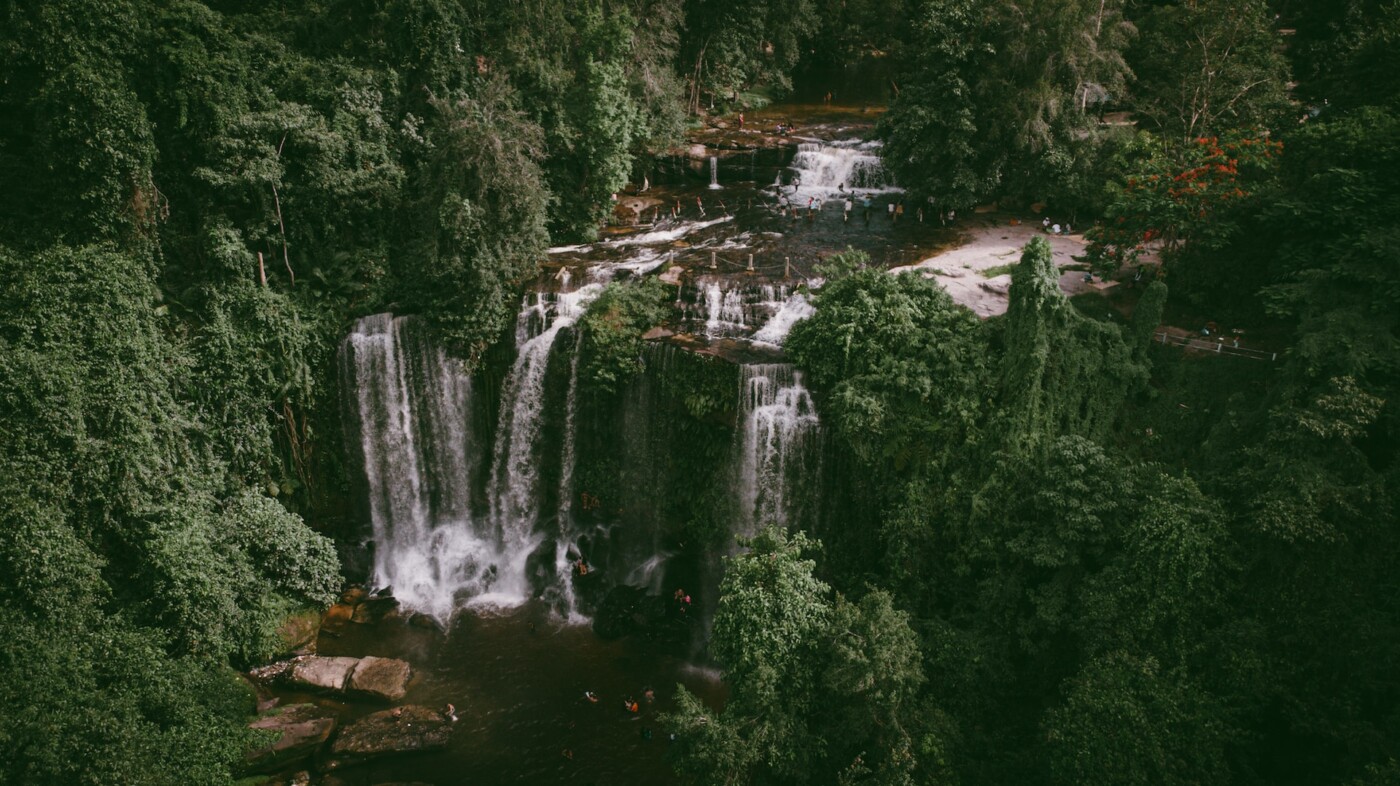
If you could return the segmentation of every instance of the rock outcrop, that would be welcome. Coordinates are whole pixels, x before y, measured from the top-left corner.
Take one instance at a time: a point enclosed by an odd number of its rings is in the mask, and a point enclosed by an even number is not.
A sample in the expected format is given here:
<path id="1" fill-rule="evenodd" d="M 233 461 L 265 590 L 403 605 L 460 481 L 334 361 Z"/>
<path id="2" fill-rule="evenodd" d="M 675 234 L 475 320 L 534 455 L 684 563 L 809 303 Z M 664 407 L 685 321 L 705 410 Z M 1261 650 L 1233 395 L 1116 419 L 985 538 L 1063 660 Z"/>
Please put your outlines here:
<path id="1" fill-rule="evenodd" d="M 343 693 L 355 668 L 359 665 L 361 659 L 350 657 L 333 657 L 311 656 L 296 660 L 287 676 L 288 683 L 306 689 L 336 693 Z"/>
<path id="2" fill-rule="evenodd" d="M 399 701 L 405 696 L 412 674 L 412 669 L 406 661 L 391 658 L 367 657 L 363 658 L 311 656 L 296 660 L 286 675 L 287 682 L 296 687 L 344 696 L 349 695 L 386 701 Z"/>
<path id="3" fill-rule="evenodd" d="M 278 736 L 262 747 L 254 749 L 247 754 L 245 766 L 247 772 L 273 772 L 310 759 L 330 737 L 336 725 L 336 719 L 325 716 L 323 709 L 311 704 L 297 704 L 281 707 L 275 707 L 248 725 L 255 730 L 276 732 Z"/>
<path id="4" fill-rule="evenodd" d="M 347 690 L 354 694 L 391 702 L 396 702 L 402 699 L 406 693 L 412 674 L 411 666 L 403 660 L 374 657 L 362 658 L 350 674 Z"/>
<path id="5" fill-rule="evenodd" d="M 438 710 L 419 705 L 407 705 L 370 714 L 344 727 L 331 746 L 329 759 L 325 764 L 325 769 L 333 769 L 385 756 L 445 749 L 450 741 L 453 725 L 452 721 Z"/>

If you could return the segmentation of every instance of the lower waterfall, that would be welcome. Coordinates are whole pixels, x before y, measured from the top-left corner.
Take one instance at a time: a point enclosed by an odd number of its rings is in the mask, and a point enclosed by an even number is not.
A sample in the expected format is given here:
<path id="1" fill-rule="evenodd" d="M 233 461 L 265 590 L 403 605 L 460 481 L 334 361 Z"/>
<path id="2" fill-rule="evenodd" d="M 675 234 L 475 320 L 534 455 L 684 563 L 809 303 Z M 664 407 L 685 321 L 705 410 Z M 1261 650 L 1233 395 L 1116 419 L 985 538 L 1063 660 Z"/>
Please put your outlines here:
<path id="1" fill-rule="evenodd" d="M 354 400 L 348 402 L 347 422 L 355 427 L 350 442 L 359 444 L 368 493 L 368 505 L 376 548 L 373 569 L 376 582 L 391 585 L 404 604 L 441 618 L 450 616 L 459 595 L 480 591 L 487 566 L 495 561 L 496 544 L 482 534 L 482 523 L 473 517 L 469 490 L 480 458 L 471 430 L 472 383 L 458 363 L 428 341 L 425 328 L 412 318 L 380 314 L 362 318 L 341 346 L 342 387 Z"/>
<path id="2" fill-rule="evenodd" d="M 593 283 L 571 293 L 555 295 L 551 304 L 542 293 L 529 296 L 517 323 L 517 358 L 504 386 L 489 488 L 490 517 L 501 548 L 502 564 L 496 565 L 497 573 L 489 595 L 475 600 L 515 605 L 531 597 L 533 585 L 527 572 L 527 561 L 548 535 L 541 526 L 542 502 L 541 469 L 544 448 L 541 438 L 545 417 L 545 383 L 551 354 L 560 331 L 573 325 L 603 286 Z M 569 581 L 567 554 L 557 554 L 554 564 L 563 571 L 561 581 Z M 569 544 L 562 542 L 565 533 L 556 531 L 556 552 L 567 552 Z"/>

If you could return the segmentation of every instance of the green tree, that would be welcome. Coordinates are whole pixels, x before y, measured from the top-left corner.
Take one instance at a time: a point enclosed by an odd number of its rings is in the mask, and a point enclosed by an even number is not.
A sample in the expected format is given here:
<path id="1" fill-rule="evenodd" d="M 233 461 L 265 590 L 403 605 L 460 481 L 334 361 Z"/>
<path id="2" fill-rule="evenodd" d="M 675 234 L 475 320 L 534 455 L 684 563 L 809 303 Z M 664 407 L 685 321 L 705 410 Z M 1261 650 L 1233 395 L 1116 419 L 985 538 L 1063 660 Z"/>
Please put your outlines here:
<path id="1" fill-rule="evenodd" d="M 1092 660 L 1081 673 L 1067 684 L 1065 702 L 1050 712 L 1046 725 L 1052 782 L 1070 784 L 1097 783 L 1134 784 L 1201 784 L 1230 782 L 1219 709 L 1188 680 L 1163 668 L 1151 658 L 1138 657 L 1117 650 Z"/>
<path id="2" fill-rule="evenodd" d="M 642 369 L 643 333 L 660 323 L 669 313 L 670 289 L 655 278 L 647 278 L 637 283 L 610 283 L 588 307 L 581 321 L 582 341 L 580 349 L 581 379 L 585 385 L 604 395 L 619 393 L 625 382 Z"/>
<path id="3" fill-rule="evenodd" d="M 1121 54 L 1134 28 L 1122 18 L 1122 2 L 1086 2 L 1079 0 L 1035 0 L 984 5 L 964 0 L 923 0 L 913 11 L 911 72 L 880 126 L 890 160 L 906 185 L 920 197 L 932 197 L 940 210 L 965 208 L 1005 192 L 1042 197 L 1054 191 L 1053 181 L 1069 180 L 1076 157 L 1088 155 L 1097 144 L 1097 111 L 1102 100 L 1121 94 L 1129 73 Z"/>
<path id="4" fill-rule="evenodd" d="M 814 562 L 801 558 L 812 543 L 800 532 L 790 537 L 772 527 L 745 544 L 752 550 L 727 560 L 710 650 L 724 670 L 731 693 L 723 712 L 713 713 L 680 686 L 677 712 L 664 720 L 678 735 L 676 758 L 679 772 L 698 783 L 853 783 L 908 784 L 917 765 L 915 743 L 906 727 L 908 709 L 923 678 L 916 640 L 907 615 L 895 608 L 890 594 L 872 590 L 855 604 L 838 595 L 832 600 L 829 586 L 813 577 Z"/>
<path id="5" fill-rule="evenodd" d="M 1180 141 L 1225 134 L 1231 131 L 1277 128 L 1287 111 L 1286 84 L 1288 80 L 1287 64 L 1280 52 L 1278 33 L 1272 28 L 1270 7 L 1264 0 L 1197 0 L 1164 4 L 1153 9 L 1140 23 L 1141 37 L 1131 59 L 1137 79 L 1133 89 L 1133 109 L 1149 127 L 1169 139 Z"/>
<path id="6" fill-rule="evenodd" d="M 539 162 L 545 151 L 539 131 L 515 105 L 510 86 L 498 80 L 483 84 L 478 94 L 439 99 L 425 131 L 425 162 L 413 173 L 410 242 L 396 262 L 403 289 L 411 294 L 457 350 L 473 361 L 502 331 L 514 316 L 517 284 L 535 271 L 546 242 L 544 204 L 547 192 Z"/>
<path id="7" fill-rule="evenodd" d="M 942 461 L 973 433 L 988 385 L 983 327 L 971 312 L 955 304 L 941 287 L 913 273 L 892 277 L 882 270 L 863 269 L 829 282 L 815 296 L 816 315 L 795 325 L 786 343 L 787 351 L 824 393 L 825 414 L 862 461 L 882 472 L 900 472 Z"/>
<path id="8" fill-rule="evenodd" d="M 1060 272 L 1054 263 L 1049 243 L 1036 237 L 1028 243 L 1013 276 L 1003 335 L 1004 349 L 1000 378 L 999 428 L 1008 445 L 1026 447 L 1043 444 L 1059 435 L 1078 434 L 1094 438 L 1107 433 L 1125 396 L 1145 381 L 1145 369 L 1135 361 L 1119 327 L 1082 316 L 1069 302 L 1059 287 Z"/>
<path id="9" fill-rule="evenodd" d="M 750 550 L 727 560 L 710 652 L 723 669 L 732 693 L 722 713 L 712 713 L 679 685 L 677 712 L 666 721 L 678 735 L 677 770 L 697 783 L 720 784 L 767 782 L 799 783 L 807 781 L 823 751 L 814 733 L 822 675 L 822 643 L 833 613 L 827 585 L 812 576 L 815 563 L 802 557 L 811 544 L 800 532 L 791 538 L 771 527 L 746 544 Z"/>
<path id="10" fill-rule="evenodd" d="M 687 32 L 680 54 L 680 65 L 688 84 L 687 106 L 693 115 L 718 100 L 728 100 L 749 87 L 765 83 L 780 93 L 790 88 L 790 71 L 801 55 L 803 43 L 818 29 L 819 22 L 813 0 L 690 0 L 686 5 L 685 25 Z"/>

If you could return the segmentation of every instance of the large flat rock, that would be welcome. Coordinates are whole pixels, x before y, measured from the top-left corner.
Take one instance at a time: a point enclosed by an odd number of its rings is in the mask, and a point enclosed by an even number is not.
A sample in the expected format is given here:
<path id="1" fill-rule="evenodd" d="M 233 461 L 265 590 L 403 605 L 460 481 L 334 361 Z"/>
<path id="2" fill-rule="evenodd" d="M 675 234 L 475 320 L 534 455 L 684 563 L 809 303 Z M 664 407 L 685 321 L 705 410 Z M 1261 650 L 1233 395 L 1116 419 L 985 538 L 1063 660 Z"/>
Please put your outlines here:
<path id="1" fill-rule="evenodd" d="M 412 669 L 406 661 L 396 659 L 375 657 L 362 658 L 351 673 L 347 687 L 349 692 L 382 700 L 394 702 L 401 700 L 407 692 L 407 687 L 412 675 Z"/>
<path id="2" fill-rule="evenodd" d="M 360 659 L 349 657 L 335 657 L 311 656 L 296 661 L 287 677 L 288 681 L 293 685 L 309 689 L 340 693 L 345 691 L 353 671 L 360 664 Z"/>
<path id="3" fill-rule="evenodd" d="M 273 772 L 310 759 L 329 738 L 336 725 L 335 718 L 325 717 L 321 709 L 311 704 L 295 704 L 270 710 L 250 723 L 249 727 L 255 730 L 276 732 L 278 736 L 260 747 L 248 752 L 245 761 L 245 769 L 249 772 Z"/>
<path id="4" fill-rule="evenodd" d="M 331 747 L 331 760 L 325 766 L 329 769 L 386 756 L 440 750 L 448 746 L 453 727 L 453 723 L 438 710 L 419 705 L 406 705 L 401 707 L 377 712 L 364 717 L 343 728 Z"/>

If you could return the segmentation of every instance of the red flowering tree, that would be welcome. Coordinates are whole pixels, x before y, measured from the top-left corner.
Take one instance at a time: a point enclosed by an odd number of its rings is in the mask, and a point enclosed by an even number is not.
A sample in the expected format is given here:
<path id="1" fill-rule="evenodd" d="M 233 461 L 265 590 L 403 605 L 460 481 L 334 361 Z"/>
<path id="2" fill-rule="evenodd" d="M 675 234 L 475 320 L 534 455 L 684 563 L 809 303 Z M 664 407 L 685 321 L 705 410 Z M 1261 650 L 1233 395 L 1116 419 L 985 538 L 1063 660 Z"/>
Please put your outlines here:
<path id="1" fill-rule="evenodd" d="M 1136 261 L 1148 244 L 1159 243 L 1165 261 L 1183 245 L 1215 231 L 1219 213 L 1249 197 L 1272 169 L 1283 145 L 1260 135 L 1235 134 L 1228 137 L 1200 137 L 1182 146 L 1161 146 L 1144 161 L 1139 172 L 1113 187 L 1114 194 L 1101 222 L 1087 232 L 1089 257 L 1099 272 L 1110 273 Z"/>

